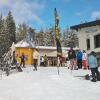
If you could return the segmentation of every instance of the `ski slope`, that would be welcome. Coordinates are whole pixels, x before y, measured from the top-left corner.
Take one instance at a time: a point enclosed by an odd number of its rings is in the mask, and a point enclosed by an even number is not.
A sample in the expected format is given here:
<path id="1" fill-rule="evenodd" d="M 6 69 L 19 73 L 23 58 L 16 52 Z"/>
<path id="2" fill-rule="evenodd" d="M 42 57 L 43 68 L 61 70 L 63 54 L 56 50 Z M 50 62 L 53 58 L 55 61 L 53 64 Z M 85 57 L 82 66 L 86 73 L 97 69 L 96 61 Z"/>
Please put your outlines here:
<path id="1" fill-rule="evenodd" d="M 33 71 L 33 68 L 31 67 L 27 68 L 25 68 L 24 67 L 23 72 L 11 72 L 10 76 L 7 77 L 4 73 L 1 80 L 0 78 L 0 100 L 100 100 L 100 83 L 99 81 L 95 82 L 91 82 L 88 80 L 84 80 L 83 78 L 79 77 L 74 77 L 77 76 L 82 76 L 87 74 L 91 72 L 88 70 L 74 70 L 71 74 L 71 71 L 65 67 L 60 67 L 60 73 L 58 76 L 57 68 L 55 67 L 38 67 L 38 71 Z"/>

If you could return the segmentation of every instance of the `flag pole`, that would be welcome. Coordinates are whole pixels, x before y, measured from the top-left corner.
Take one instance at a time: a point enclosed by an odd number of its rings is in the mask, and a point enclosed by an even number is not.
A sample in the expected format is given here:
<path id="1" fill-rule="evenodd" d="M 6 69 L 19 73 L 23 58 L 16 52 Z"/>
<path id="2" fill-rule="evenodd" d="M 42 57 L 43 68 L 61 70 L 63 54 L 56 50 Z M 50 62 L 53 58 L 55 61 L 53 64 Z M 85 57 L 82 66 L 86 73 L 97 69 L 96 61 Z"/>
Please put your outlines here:
<path id="1" fill-rule="evenodd" d="M 56 41 L 57 53 L 57 64 L 58 62 L 58 57 L 62 57 L 62 50 L 60 41 L 60 37 L 58 23 L 59 25 L 59 20 L 56 8 L 54 9 L 55 21 L 55 33 Z M 58 72 L 58 76 L 60 74 L 59 67 L 59 65 L 57 65 Z"/>

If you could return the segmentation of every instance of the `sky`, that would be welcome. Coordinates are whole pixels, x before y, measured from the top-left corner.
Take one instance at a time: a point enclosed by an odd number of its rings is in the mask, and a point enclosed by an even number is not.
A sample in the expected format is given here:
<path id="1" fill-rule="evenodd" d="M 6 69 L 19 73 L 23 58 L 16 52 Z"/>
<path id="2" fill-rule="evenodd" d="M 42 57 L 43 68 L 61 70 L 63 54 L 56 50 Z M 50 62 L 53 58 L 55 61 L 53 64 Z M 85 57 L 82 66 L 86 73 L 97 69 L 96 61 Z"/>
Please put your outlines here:
<path id="1" fill-rule="evenodd" d="M 12 14 L 17 25 L 24 22 L 28 24 L 27 25 L 38 30 L 42 28 L 48 28 L 52 26 L 54 26 L 55 22 L 54 21 L 54 8 L 56 8 L 58 13 L 59 19 L 59 26 L 62 30 L 71 26 L 79 24 L 82 22 L 86 22 L 93 21 L 97 18 L 100 18 L 100 0 L 0 0 L 0 12 L 4 17 L 8 15 L 9 10 L 12 11 Z"/>

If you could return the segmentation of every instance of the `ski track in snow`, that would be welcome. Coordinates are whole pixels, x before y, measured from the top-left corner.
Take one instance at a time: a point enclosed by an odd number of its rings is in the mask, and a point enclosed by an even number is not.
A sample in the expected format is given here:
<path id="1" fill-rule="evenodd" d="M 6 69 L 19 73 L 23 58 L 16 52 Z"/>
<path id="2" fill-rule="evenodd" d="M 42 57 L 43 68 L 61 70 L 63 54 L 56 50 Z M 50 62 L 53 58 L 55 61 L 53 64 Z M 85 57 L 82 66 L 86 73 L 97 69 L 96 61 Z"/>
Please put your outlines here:
<path id="1" fill-rule="evenodd" d="M 1 81 L 0 79 L 0 100 L 99 100 L 100 98 L 100 82 L 91 82 L 88 80 L 83 80 L 82 78 L 74 77 L 75 76 L 80 76 L 85 75 L 91 72 L 88 70 L 73 70 L 72 74 L 71 71 L 65 67 L 60 67 L 60 73 L 58 76 L 57 67 L 38 67 L 38 71 L 33 71 L 33 68 L 31 67 L 27 68 L 24 68 L 23 71 L 24 72 L 12 72 L 8 77 L 3 74 L 2 79 Z"/>

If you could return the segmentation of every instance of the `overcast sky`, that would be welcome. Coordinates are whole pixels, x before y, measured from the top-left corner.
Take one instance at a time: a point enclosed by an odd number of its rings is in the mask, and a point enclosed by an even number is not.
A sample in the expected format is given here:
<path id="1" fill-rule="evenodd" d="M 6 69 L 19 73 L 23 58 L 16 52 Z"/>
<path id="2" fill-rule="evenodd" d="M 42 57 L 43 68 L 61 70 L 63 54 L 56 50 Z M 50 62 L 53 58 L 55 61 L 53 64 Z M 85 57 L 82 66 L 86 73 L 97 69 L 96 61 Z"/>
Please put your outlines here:
<path id="1" fill-rule="evenodd" d="M 80 24 L 80 22 L 82 22 L 87 21 L 87 22 L 95 20 L 96 18 L 100 18 L 100 0 L 0 0 L 0 14 L 1 12 L 3 16 L 5 16 L 7 15 L 9 10 L 11 10 L 14 18 L 17 24 L 24 22 L 25 22 L 30 26 L 36 29 L 40 29 L 42 27 L 49 28 L 47 27 L 54 26 L 54 8 L 57 8 L 58 13 L 60 21 L 60 25 L 58 25 L 62 28 L 60 29 L 64 29 L 65 27 L 69 27 L 73 25 Z"/>

